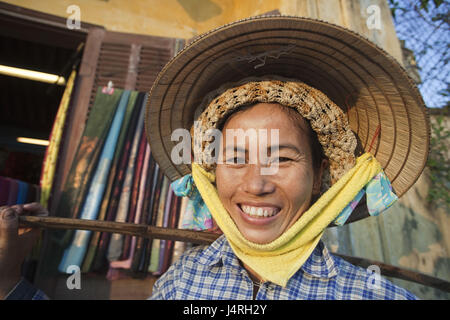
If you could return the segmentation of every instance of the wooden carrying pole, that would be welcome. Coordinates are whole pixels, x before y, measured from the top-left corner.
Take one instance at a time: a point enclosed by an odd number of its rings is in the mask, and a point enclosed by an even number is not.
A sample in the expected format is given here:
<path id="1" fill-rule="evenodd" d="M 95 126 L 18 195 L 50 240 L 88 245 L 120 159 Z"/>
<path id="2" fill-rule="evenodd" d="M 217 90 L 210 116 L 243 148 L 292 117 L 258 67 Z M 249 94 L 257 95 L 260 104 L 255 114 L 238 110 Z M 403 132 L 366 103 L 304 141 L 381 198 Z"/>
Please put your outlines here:
<path id="1" fill-rule="evenodd" d="M 85 230 L 124 234 L 147 238 L 152 238 L 188 242 L 199 244 L 210 244 L 216 240 L 220 235 L 215 233 L 157 227 L 149 225 L 119 222 L 104 221 L 80 219 L 63 218 L 55 217 L 23 216 L 19 216 L 19 220 L 22 225 L 33 227 L 59 229 L 68 229 Z"/>
<path id="2" fill-rule="evenodd" d="M 28 216 L 19 216 L 21 226 L 58 229 L 70 229 L 85 230 L 124 234 L 147 238 L 154 238 L 168 240 L 188 242 L 199 244 L 209 244 L 215 241 L 221 235 L 216 233 L 157 227 L 149 225 L 117 222 L 77 219 L 50 217 Z M 353 264 L 366 268 L 372 265 L 377 265 L 380 269 L 382 275 L 401 279 L 414 282 L 439 289 L 450 293 L 450 282 L 424 274 L 404 269 L 376 261 L 333 253 L 333 254 L 342 258 Z"/>

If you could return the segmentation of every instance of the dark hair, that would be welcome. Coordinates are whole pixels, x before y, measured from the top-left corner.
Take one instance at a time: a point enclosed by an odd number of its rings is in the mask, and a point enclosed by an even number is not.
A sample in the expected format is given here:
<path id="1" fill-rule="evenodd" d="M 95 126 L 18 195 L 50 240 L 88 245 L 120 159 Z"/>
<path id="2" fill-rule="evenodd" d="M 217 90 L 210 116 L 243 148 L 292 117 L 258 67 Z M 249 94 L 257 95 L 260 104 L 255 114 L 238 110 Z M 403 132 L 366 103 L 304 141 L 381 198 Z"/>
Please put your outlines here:
<path id="1" fill-rule="evenodd" d="M 318 173 L 321 166 L 322 159 L 326 158 L 324 154 L 323 149 L 317 137 L 316 132 L 312 128 L 309 121 L 302 117 L 300 113 L 293 108 L 278 104 L 283 112 L 285 112 L 295 125 L 297 125 L 300 130 L 304 131 L 304 128 L 302 128 L 300 123 L 303 122 L 305 123 L 308 131 L 308 141 L 311 149 L 312 157 L 312 161 L 314 173 Z M 226 123 L 230 118 L 238 113 L 249 109 L 259 103 L 257 102 L 255 103 L 247 104 L 239 107 L 233 112 L 222 118 L 219 122 L 217 127 L 221 132 Z"/>

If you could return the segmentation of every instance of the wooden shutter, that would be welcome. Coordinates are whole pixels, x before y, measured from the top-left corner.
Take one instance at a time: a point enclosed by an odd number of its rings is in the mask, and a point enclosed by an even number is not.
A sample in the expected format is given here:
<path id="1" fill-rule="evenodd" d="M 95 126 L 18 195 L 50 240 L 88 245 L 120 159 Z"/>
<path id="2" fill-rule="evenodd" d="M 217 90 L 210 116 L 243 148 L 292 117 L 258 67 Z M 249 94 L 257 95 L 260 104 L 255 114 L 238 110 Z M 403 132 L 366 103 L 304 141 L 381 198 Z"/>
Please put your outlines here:
<path id="1" fill-rule="evenodd" d="M 113 82 L 115 88 L 119 88 L 144 92 L 149 91 L 158 73 L 174 54 L 183 47 L 185 42 L 181 39 L 157 37 L 114 32 L 107 31 L 102 28 L 91 28 L 88 35 L 71 104 L 71 108 L 64 136 L 64 141 L 60 154 L 53 190 L 51 205 L 51 210 L 57 207 L 61 190 L 71 166 L 77 148 L 92 106 L 98 86 L 107 86 L 109 80 Z"/>

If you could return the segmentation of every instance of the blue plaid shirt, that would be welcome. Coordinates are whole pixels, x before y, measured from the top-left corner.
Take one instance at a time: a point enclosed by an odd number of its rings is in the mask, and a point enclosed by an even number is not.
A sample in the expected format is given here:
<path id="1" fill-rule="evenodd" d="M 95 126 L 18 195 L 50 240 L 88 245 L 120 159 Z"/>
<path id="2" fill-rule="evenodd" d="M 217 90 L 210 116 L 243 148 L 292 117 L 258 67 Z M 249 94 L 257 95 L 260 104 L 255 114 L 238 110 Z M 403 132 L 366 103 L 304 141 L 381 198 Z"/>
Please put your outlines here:
<path id="1" fill-rule="evenodd" d="M 35 287 L 29 282 L 25 278 L 21 278 L 21 279 L 5 298 L 5 300 L 48 300 L 49 298 L 40 290 Z"/>
<path id="2" fill-rule="evenodd" d="M 262 283 L 256 296 L 256 300 L 263 300 L 304 299 L 308 300 L 333 299 L 379 299 L 383 300 L 400 299 L 414 300 L 418 298 L 409 292 L 380 277 L 374 282 L 374 276 L 366 270 L 355 266 L 336 256 L 332 256 L 321 241 L 304 264 L 289 281 L 285 288 L 269 282 Z M 156 281 L 150 299 L 178 299 L 182 300 L 193 299 L 213 300 L 220 299 L 238 300 L 243 299 L 249 300 L 253 298 L 253 283 L 247 272 L 240 264 L 238 259 L 233 252 L 226 238 L 222 234 L 210 247 L 198 246 L 189 250 Z"/>

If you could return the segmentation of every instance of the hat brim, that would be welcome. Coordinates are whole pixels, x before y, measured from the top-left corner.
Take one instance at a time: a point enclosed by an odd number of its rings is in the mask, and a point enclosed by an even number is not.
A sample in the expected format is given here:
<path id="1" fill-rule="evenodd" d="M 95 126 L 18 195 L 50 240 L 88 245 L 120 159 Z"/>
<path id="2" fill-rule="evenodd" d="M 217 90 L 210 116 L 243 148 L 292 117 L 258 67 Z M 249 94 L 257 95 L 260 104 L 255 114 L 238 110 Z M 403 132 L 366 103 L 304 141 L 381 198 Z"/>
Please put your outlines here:
<path id="1" fill-rule="evenodd" d="M 372 152 L 381 164 L 397 195 L 401 197 L 416 181 L 425 167 L 429 151 L 430 130 L 428 114 L 420 93 L 412 80 L 400 64 L 390 55 L 366 38 L 348 29 L 323 21 L 309 18 L 277 15 L 253 17 L 222 26 L 198 37 L 171 59 L 159 74 L 150 91 L 146 110 L 145 127 L 153 156 L 163 171 L 172 181 L 192 172 L 188 164 L 175 165 L 171 160 L 171 151 L 178 141 L 171 141 L 172 132 L 179 128 L 191 129 L 194 119 L 194 113 L 207 93 L 227 82 L 234 82 L 246 77 L 273 74 L 297 79 L 322 91 L 347 114 L 351 129 L 356 134 L 363 149 Z M 379 125 L 382 130 L 375 134 Z"/>

